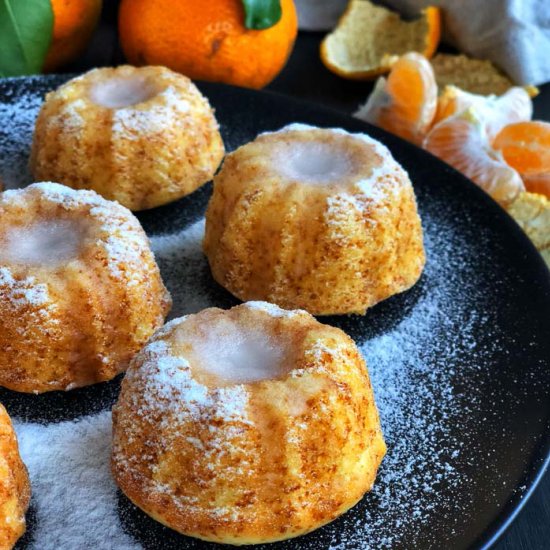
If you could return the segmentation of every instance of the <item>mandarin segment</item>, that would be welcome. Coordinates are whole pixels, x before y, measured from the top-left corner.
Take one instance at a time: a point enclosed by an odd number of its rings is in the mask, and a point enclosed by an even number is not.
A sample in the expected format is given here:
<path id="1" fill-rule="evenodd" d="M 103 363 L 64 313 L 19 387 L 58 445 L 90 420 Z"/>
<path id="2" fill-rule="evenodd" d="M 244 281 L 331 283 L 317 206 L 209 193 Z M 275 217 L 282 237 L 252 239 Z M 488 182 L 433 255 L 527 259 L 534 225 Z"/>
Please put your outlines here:
<path id="1" fill-rule="evenodd" d="M 359 109 L 355 116 L 376 125 L 416 144 L 421 144 L 432 123 L 437 107 L 437 88 L 432 69 L 427 59 L 419 54 L 412 52 L 400 58 L 393 66 L 387 80 L 383 78 L 379 79 L 373 92 L 364 106 Z"/>
<path id="2" fill-rule="evenodd" d="M 351 0 L 347 8 L 333 32 L 324 39 L 321 46 L 321 59 L 327 68 L 340 76 L 351 79 L 366 80 L 387 73 L 397 58 L 411 51 L 419 52 L 429 58 L 433 55 L 440 38 L 440 8 L 428 7 L 423 10 L 418 18 L 410 22 L 404 21 L 394 12 L 365 0 Z"/>
<path id="3" fill-rule="evenodd" d="M 506 161 L 523 175 L 550 173 L 550 123 L 541 121 L 528 121 L 509 125 L 502 129 L 495 139 L 493 144 L 496 149 L 500 150 Z"/>
<path id="4" fill-rule="evenodd" d="M 476 113 L 473 107 L 459 114 L 450 117 L 435 125 L 426 138 L 424 146 L 428 151 L 443 160 L 468 177 L 500 203 L 505 204 L 509 203 L 524 189 L 524 185 L 518 173 L 504 162 L 503 157 L 490 146 L 482 120 Z"/>
<path id="5" fill-rule="evenodd" d="M 437 113 L 434 122 L 437 122 L 471 108 L 475 108 L 476 113 L 483 121 L 489 139 L 493 139 L 504 126 L 517 122 L 531 120 L 533 108 L 531 99 L 525 89 L 518 87 L 511 88 L 500 96 L 490 95 L 488 96 L 467 92 L 455 86 L 446 86 L 438 99 Z"/>
<path id="6" fill-rule="evenodd" d="M 137 65 L 163 65 L 194 79 L 220 82 L 253 88 L 261 88 L 273 80 L 285 64 L 291 52 L 297 33 L 297 16 L 293 0 L 281 0 L 282 16 L 278 23 L 266 30 L 251 30 L 244 27 L 244 10 L 241 0 L 220 0 L 175 2 L 171 0 L 122 0 L 119 14 L 119 30 L 122 49 L 130 63 Z"/>

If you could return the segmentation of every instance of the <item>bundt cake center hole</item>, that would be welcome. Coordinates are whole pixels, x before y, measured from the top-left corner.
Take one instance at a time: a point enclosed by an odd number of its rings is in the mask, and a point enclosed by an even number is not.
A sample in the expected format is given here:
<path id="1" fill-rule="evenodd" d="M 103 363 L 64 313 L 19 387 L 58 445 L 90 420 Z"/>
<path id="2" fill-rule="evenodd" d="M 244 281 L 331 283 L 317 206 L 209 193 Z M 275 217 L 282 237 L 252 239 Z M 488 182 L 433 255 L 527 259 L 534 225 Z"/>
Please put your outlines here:
<path id="1" fill-rule="evenodd" d="M 115 77 L 98 83 L 93 86 L 90 92 L 90 96 L 93 102 L 101 106 L 109 108 L 122 108 L 138 104 L 146 101 L 157 95 L 159 91 L 156 85 L 145 78 L 138 76 L 131 76 L 129 77 Z"/>
<path id="2" fill-rule="evenodd" d="M 222 385 L 247 383 L 278 378 L 287 373 L 289 367 L 290 345 L 279 334 L 276 338 L 266 327 L 261 326 L 244 328 L 233 322 L 224 321 L 216 325 L 209 326 L 207 331 L 194 336 L 191 342 L 190 364 L 195 376 L 210 384 Z"/>
<path id="3" fill-rule="evenodd" d="M 15 227 L 11 228 L 0 242 L 0 262 L 5 262 L 13 264 L 38 265 L 55 265 L 66 262 L 78 257 L 81 244 L 84 234 L 84 229 L 81 223 L 71 220 L 47 220 L 49 221 L 36 222 L 31 225 Z"/>
<path id="4" fill-rule="evenodd" d="M 352 165 L 348 155 L 344 149 L 334 144 L 311 141 L 291 143 L 283 155 L 277 155 L 277 165 L 284 174 L 292 179 L 296 179 L 316 183 L 323 183 L 340 179 L 348 175 L 352 169 Z"/>

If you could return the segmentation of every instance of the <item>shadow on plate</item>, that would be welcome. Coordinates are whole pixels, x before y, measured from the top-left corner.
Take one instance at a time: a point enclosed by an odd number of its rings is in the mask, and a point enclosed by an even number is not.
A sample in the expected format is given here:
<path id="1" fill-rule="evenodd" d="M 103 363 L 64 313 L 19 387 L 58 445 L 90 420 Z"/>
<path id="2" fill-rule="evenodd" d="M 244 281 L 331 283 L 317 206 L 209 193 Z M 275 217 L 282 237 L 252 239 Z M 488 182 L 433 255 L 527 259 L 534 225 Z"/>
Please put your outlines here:
<path id="1" fill-rule="evenodd" d="M 155 235 L 169 233 L 173 233 L 177 228 L 181 229 L 201 218 L 204 214 L 212 191 L 212 183 L 208 182 L 190 194 L 180 199 L 162 206 L 134 213 L 139 220 L 146 232 L 150 235 Z"/>
<path id="2" fill-rule="evenodd" d="M 373 338 L 386 334 L 399 324 L 413 309 L 415 305 L 428 291 L 426 276 L 422 275 L 419 281 L 410 289 L 387 299 L 369 309 L 365 315 L 347 315 L 318 317 L 319 321 L 339 328 L 348 334 L 359 345 Z"/>
<path id="3" fill-rule="evenodd" d="M 33 540 L 34 533 L 36 522 L 36 513 L 32 500 L 26 514 L 26 530 L 22 537 L 18 540 L 13 549 L 14 550 L 23 550 L 30 547 Z"/>
<path id="4" fill-rule="evenodd" d="M 12 391 L 5 388 L 0 388 L 0 401 L 6 408 L 11 416 L 22 418 L 30 422 L 37 422 L 41 423 L 66 421 L 94 414 L 111 408 L 118 396 L 123 375 L 122 374 L 110 381 L 65 392 L 56 391 L 39 394 L 31 394 Z"/>

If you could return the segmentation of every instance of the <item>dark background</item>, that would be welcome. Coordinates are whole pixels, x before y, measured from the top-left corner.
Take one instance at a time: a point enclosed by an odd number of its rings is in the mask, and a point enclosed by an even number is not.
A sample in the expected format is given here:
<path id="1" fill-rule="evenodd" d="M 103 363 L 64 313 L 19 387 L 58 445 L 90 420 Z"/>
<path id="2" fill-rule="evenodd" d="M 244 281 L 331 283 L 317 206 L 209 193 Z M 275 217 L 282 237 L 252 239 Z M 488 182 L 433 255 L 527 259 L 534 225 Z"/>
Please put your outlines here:
<path id="1" fill-rule="evenodd" d="M 360 103 L 365 101 L 372 88 L 372 83 L 347 81 L 329 72 L 322 64 L 319 57 L 319 45 L 324 33 L 300 32 L 293 54 L 284 70 L 268 88 L 274 91 L 317 103 L 326 107 L 349 113 L 355 111 Z M 494 548 L 497 550 L 541 550 L 550 548 L 550 475 L 548 471 L 539 486 L 516 520 Z M 79 72 L 98 66 L 123 64 L 125 60 L 118 44 L 116 25 L 118 1 L 106 0 L 100 23 L 87 49 L 77 62 L 65 68 L 65 72 Z M 541 93 L 534 100 L 534 118 L 550 121 L 550 84 L 539 86 Z"/>

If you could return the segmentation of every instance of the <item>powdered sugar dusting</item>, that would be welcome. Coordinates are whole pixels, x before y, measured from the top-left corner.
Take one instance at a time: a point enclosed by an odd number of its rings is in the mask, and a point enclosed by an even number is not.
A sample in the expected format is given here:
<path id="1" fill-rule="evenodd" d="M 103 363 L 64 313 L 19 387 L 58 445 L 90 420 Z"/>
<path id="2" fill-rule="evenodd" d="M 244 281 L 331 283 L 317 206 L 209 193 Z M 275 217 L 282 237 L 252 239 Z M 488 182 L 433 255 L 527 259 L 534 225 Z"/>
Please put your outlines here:
<path id="1" fill-rule="evenodd" d="M 245 304 L 249 309 L 259 310 L 268 313 L 271 317 L 275 317 L 290 318 L 296 315 L 307 313 L 302 310 L 286 310 L 281 308 L 274 304 L 269 303 L 264 301 L 250 301 Z"/>
<path id="2" fill-rule="evenodd" d="M 78 253 L 82 234 L 82 229 L 79 223 L 67 220 L 59 220 L 34 224 L 23 227 L 12 228 L 5 234 L 5 241 L 0 249 L 0 262 L 37 265 L 45 264 L 54 265 L 74 259 Z"/>
<path id="3" fill-rule="evenodd" d="M 132 394 L 135 401 L 134 405 L 141 415 L 148 415 L 159 411 L 173 414 L 164 418 L 171 423 L 175 417 L 202 419 L 202 418 L 245 421 L 248 398 L 242 386 L 237 385 L 224 388 L 208 388 L 193 378 L 190 364 L 187 359 L 172 355 L 167 343 L 154 339 L 139 355 L 145 359 L 139 368 L 131 368 L 127 374 L 128 382 L 143 387 L 143 395 Z"/>
<path id="4" fill-rule="evenodd" d="M 470 480 L 461 475 L 455 465 L 467 457 L 467 451 L 452 434 L 454 425 L 466 410 L 456 405 L 453 379 L 469 365 L 463 361 L 476 345 L 475 331 L 486 330 L 487 320 L 475 313 L 472 304 L 477 298 L 470 281 L 472 265 L 459 236 L 444 226 L 432 227 L 428 218 L 426 236 L 428 259 L 421 297 L 399 323 L 383 334 L 359 343 L 367 361 L 389 450 L 373 490 L 360 505 L 362 513 L 345 515 L 337 529 L 325 528 L 334 539 L 326 547 L 337 549 L 391 547 L 422 524 L 441 513 L 461 515 L 461 498 Z M 204 226 L 202 220 L 179 233 L 153 238 L 153 244 L 168 287 L 181 289 L 174 294 L 176 310 L 181 311 L 218 305 L 201 284 L 198 273 L 207 268 L 206 260 L 200 253 Z M 105 471 L 98 473 L 99 466 L 85 461 L 68 462 L 63 476 L 51 476 L 54 494 L 58 495 L 57 512 L 40 516 L 40 507 L 50 505 L 40 485 L 35 485 L 35 504 L 39 517 L 45 518 L 36 527 L 35 540 L 42 540 L 42 548 L 74 548 L 68 544 L 58 545 L 68 535 L 58 532 L 60 508 L 74 510 L 74 493 L 87 494 L 78 483 L 66 483 L 67 475 L 74 479 L 98 474 L 99 481 L 94 490 L 105 507 L 93 507 L 98 519 L 109 533 L 120 533 L 120 520 L 113 508 L 110 485 L 105 480 Z M 143 400 L 142 407 L 185 403 L 189 413 L 198 415 L 212 402 L 204 386 L 191 387 L 194 383 L 185 362 L 175 357 L 159 368 L 158 354 L 165 354 L 163 343 L 149 345 L 150 360 L 139 375 L 154 380 L 155 394 Z M 77 525 L 88 523 L 70 512 L 72 531 L 81 547 L 97 543 L 94 532 L 80 532 Z M 89 440 L 74 438 L 70 431 L 62 432 L 54 426 L 40 429 L 63 435 L 65 445 L 88 450 Z M 245 402 L 240 395 L 232 395 L 216 401 L 233 403 L 232 408 L 223 414 L 240 415 Z M 19 422 L 15 426 L 23 441 L 32 441 L 38 429 Z M 35 465 L 45 460 L 46 470 L 54 467 L 47 448 L 38 447 L 40 455 L 30 459 Z M 439 495 L 442 485 L 457 492 L 456 502 L 451 502 Z M 464 299 L 457 303 L 454 298 L 458 286 Z M 174 330 L 178 323 L 172 321 L 162 332 Z M 476 408 L 476 396 L 473 392 L 470 401 L 472 409 Z M 304 538 L 305 548 L 317 548 L 314 538 L 310 546 Z M 27 456 L 33 452 L 29 443 L 24 452 Z M 483 356 L 483 349 L 476 348 L 477 357 Z M 461 331 L 452 331 L 458 320 Z M 55 462 L 55 474 L 59 474 L 59 465 Z M 81 513 L 86 516 L 89 507 L 84 507 Z M 59 493 L 61 483 L 67 493 Z M 107 446 L 108 433 L 102 432 Z M 236 386 L 219 390 L 234 391 Z"/>
<path id="5" fill-rule="evenodd" d="M 21 456 L 29 471 L 32 490 L 32 503 L 36 516 L 36 525 L 32 531 L 30 547 L 34 550 L 73 550 L 79 548 L 87 548 L 127 550 L 136 550 L 141 547 L 121 528 L 116 508 L 116 486 L 111 476 L 109 467 L 110 457 L 111 413 L 106 411 L 97 415 L 83 418 L 77 421 L 46 425 L 15 420 L 14 424 L 18 437 Z"/>
<path id="6" fill-rule="evenodd" d="M 35 306 L 45 306 L 49 301 L 49 297 L 47 285 L 38 282 L 32 277 L 16 280 L 8 268 L 4 267 L 0 267 L 0 289 L 9 295 L 9 302 L 15 306 L 19 306 L 24 307 L 29 304 Z M 7 301 L 7 296 L 1 297 Z"/>
<path id="7" fill-rule="evenodd" d="M 119 109 L 114 113 L 112 130 L 114 134 L 122 134 L 129 139 L 143 139 L 143 135 L 147 135 L 153 133 L 161 133 L 180 121 L 182 115 L 186 115 L 190 109 L 190 105 L 188 101 L 182 98 L 173 87 L 169 86 L 158 94 L 158 98 L 162 101 L 157 104 L 148 105 L 146 109 L 131 106 Z"/>
<path id="8" fill-rule="evenodd" d="M 18 228 L 14 238 L 17 251 L 10 256 L 9 242 L 8 248 L 0 257 L 5 261 L 19 263 L 26 258 L 26 263 L 60 263 L 76 255 L 85 231 L 79 231 L 80 223 L 85 223 L 92 232 L 95 240 L 87 243 L 104 252 L 111 277 L 119 279 L 125 278 L 130 286 L 137 284 L 144 278 L 140 268 L 144 255 L 148 253 L 149 242 L 138 221 L 129 210 L 115 202 L 106 200 L 92 190 L 77 190 L 52 182 L 39 182 L 31 185 L 24 189 L 8 190 L 0 195 L 0 208 L 25 207 L 32 196 L 38 196 L 43 203 L 57 204 L 62 205 L 65 211 L 74 213 L 75 220 L 42 220 L 30 226 Z M 88 211 L 84 216 L 81 208 Z M 31 256 L 35 259 L 30 262 Z"/>

